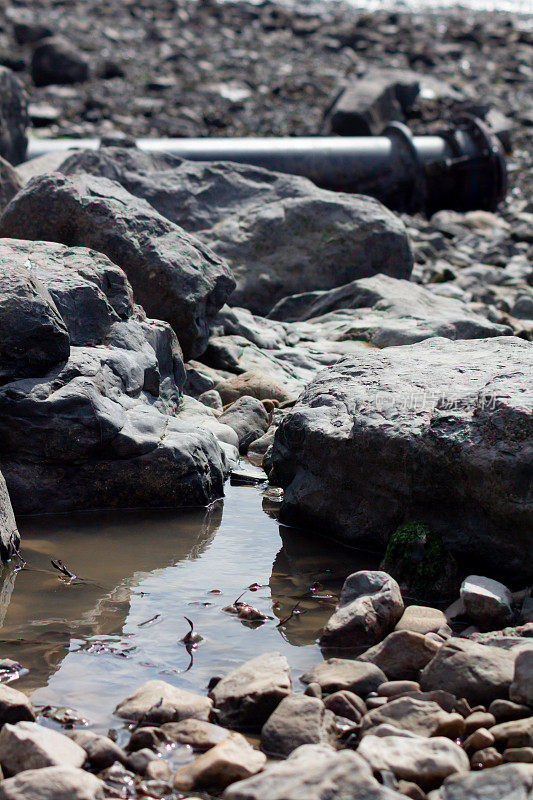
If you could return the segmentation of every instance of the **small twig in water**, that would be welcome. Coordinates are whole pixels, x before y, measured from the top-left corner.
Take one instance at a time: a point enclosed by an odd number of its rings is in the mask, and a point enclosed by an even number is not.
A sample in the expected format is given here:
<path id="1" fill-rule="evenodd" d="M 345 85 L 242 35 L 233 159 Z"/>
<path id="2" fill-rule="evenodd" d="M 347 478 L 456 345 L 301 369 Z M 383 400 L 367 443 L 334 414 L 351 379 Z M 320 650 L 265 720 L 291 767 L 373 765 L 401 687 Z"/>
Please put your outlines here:
<path id="1" fill-rule="evenodd" d="M 70 579 L 75 579 L 76 575 L 70 571 L 66 565 L 59 559 L 55 560 L 51 558 L 51 563 L 54 568 L 62 574 Z"/>
<path id="2" fill-rule="evenodd" d="M 147 620 L 140 623 L 138 623 L 137 627 L 141 627 L 146 626 L 152 623 L 161 618 L 161 614 L 159 613 L 153 617 Z"/>

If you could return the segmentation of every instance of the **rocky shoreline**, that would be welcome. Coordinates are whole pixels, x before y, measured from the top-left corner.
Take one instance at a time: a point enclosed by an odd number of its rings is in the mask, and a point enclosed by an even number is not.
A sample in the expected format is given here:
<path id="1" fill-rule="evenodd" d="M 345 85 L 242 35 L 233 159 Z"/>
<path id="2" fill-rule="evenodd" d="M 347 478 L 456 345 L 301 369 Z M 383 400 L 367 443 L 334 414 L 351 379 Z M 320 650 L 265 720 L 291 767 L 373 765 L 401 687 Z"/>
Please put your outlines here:
<path id="1" fill-rule="evenodd" d="M 359 572 L 347 577 L 337 608 L 319 638 L 325 660 L 300 677 L 306 690 L 297 692 L 284 656 L 264 652 L 226 675 L 213 677 L 204 697 L 154 678 L 131 694 L 114 711 L 125 725 L 116 741 L 64 719 L 65 734 L 46 726 L 26 696 L 8 684 L 21 670 L 4 662 L 0 687 L 0 798 L 191 797 L 204 792 L 234 800 L 323 800 L 327 798 L 459 800 L 533 798 L 533 602 L 528 588 L 533 576 L 533 213 L 530 156 L 533 136 L 532 31 L 527 19 L 502 14 L 373 12 L 334 6 L 162 1 L 104 4 L 83 1 L 68 5 L 23 3 L 0 12 L 0 406 L 0 556 L 16 559 L 21 544 L 14 515 L 101 508 L 207 506 L 224 493 L 224 482 L 246 454 L 283 493 L 279 519 L 346 543 L 381 550 L 383 571 Z M 317 189 L 309 180 L 234 164 L 198 163 L 140 152 L 131 141 L 136 136 L 378 134 L 390 121 L 403 121 L 420 134 L 437 132 L 451 115 L 467 112 L 483 117 L 508 151 L 510 191 L 496 211 L 440 211 L 429 217 L 394 213 L 372 198 Z M 28 118 L 37 134 L 105 137 L 102 148 L 23 162 Z M 256 609 L 241 602 L 232 613 L 252 619 Z"/>

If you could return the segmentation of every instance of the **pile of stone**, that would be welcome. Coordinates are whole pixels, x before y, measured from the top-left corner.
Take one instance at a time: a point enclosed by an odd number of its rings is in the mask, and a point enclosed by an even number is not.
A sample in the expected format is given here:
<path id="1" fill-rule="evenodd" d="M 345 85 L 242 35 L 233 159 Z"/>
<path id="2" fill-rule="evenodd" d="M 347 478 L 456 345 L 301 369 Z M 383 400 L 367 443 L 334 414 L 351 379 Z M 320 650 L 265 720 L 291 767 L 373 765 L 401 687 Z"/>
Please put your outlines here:
<path id="1" fill-rule="evenodd" d="M 518 598 L 503 585 L 480 576 L 469 576 L 462 584 L 460 598 L 446 613 L 431 607 L 405 606 L 398 584 L 385 572 L 358 572 L 347 578 L 336 610 L 323 631 L 321 642 L 325 648 L 337 643 L 347 650 L 356 643 L 363 651 L 356 657 L 329 657 L 299 677 L 306 690 L 293 689 L 288 661 L 278 653 L 265 653 L 210 681 L 208 696 L 198 695 L 160 680 L 149 680 L 118 704 L 114 714 L 126 722 L 124 748 L 110 738 L 82 727 L 62 733 L 42 725 L 26 696 L 10 686 L 0 685 L 0 762 L 5 778 L 0 783 L 0 798 L 100 798 L 121 790 L 126 797 L 162 797 L 171 793 L 208 792 L 232 800 L 297 800 L 304 795 L 319 800 L 332 795 L 367 800 L 446 800 L 507 799 L 513 793 L 527 799 L 533 788 L 533 623 L 500 628 L 515 619 Z M 460 635 L 452 631 L 461 615 L 487 632 L 479 632 L 472 626 Z M 172 758 L 178 756 L 182 766 L 171 768 Z"/>

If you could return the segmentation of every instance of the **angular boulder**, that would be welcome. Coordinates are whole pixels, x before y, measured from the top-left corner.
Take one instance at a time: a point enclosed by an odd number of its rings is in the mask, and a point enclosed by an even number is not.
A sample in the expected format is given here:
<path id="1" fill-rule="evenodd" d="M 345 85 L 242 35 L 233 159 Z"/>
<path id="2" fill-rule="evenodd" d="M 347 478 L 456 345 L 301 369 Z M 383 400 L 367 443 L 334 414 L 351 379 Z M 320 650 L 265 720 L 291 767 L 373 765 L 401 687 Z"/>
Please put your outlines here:
<path id="1" fill-rule="evenodd" d="M 298 747 L 305 744 L 334 744 L 336 736 L 336 730 L 334 714 L 326 709 L 322 700 L 302 694 L 294 694 L 283 699 L 263 726 L 261 733 L 261 744 L 263 751 L 272 756 L 287 756 Z"/>
<path id="2" fill-rule="evenodd" d="M 259 730 L 277 706 L 291 691 L 291 682 L 289 665 L 286 658 L 278 653 L 268 653 L 256 657 L 231 671 L 220 680 L 210 692 L 218 722 L 226 727 L 233 728 Z"/>
<path id="3" fill-rule="evenodd" d="M 147 203 L 131 195 L 117 183 L 88 175 L 80 175 L 69 178 L 55 173 L 32 179 L 13 200 L 0 219 L 0 235 L 15 238 L 53 241 L 93 248 L 106 255 L 126 272 L 137 300 L 149 315 L 169 321 L 177 335 L 186 358 L 191 358 L 202 353 L 207 344 L 210 323 L 234 287 L 234 281 L 225 262 L 199 241 L 160 215 Z"/>
<path id="4" fill-rule="evenodd" d="M 513 600 L 510 590 L 500 582 L 480 575 L 470 575 L 463 581 L 460 591 L 460 596 L 466 613 L 474 624 L 485 630 L 492 630 L 496 628 L 503 627 L 511 622 L 513 618 L 512 605 Z"/>
<path id="5" fill-rule="evenodd" d="M 129 192 L 147 200 L 165 217 L 196 235 L 229 263 L 238 283 L 231 302 L 260 314 L 266 314 L 280 298 L 299 291 L 303 285 L 310 290 L 332 288 L 379 272 L 408 279 L 412 268 L 412 256 L 407 235 L 401 221 L 372 198 L 321 190 L 305 178 L 274 173 L 258 168 L 238 164 L 189 162 L 164 154 L 147 154 L 135 149 L 104 148 L 94 152 L 84 151 L 68 156 L 59 168 L 66 174 L 87 172 L 119 181 Z M 198 186 L 206 189 L 198 193 Z"/>
<path id="6" fill-rule="evenodd" d="M 290 524 L 306 524 L 357 546 L 384 547 L 396 527 L 406 520 L 422 520 L 442 536 L 447 547 L 457 554 L 518 575 L 533 575 L 533 501 L 530 493 L 533 444 L 533 419 L 530 400 L 533 345 L 510 336 L 470 341 L 450 341 L 437 338 L 414 345 L 361 353 L 344 359 L 318 375 L 278 426 L 273 447 L 271 480 L 285 489 L 280 519 Z"/>
<path id="7" fill-rule="evenodd" d="M 393 629 L 403 613 L 404 605 L 399 587 L 395 580 L 385 572 L 375 571 L 360 571 L 349 576 L 344 583 L 336 610 L 325 626 L 319 642 L 322 647 L 334 646 L 350 648 L 370 645 L 380 641 L 387 633 Z"/>
<path id="8" fill-rule="evenodd" d="M 412 631 L 402 630 L 392 632 L 382 641 L 359 656 L 359 660 L 376 664 L 387 676 L 391 680 L 417 680 L 421 671 L 432 659 L 438 651 L 440 644 L 435 638 Z"/>
<path id="9" fill-rule="evenodd" d="M 14 725 L 6 723 L 0 732 L 0 762 L 4 770 L 10 775 L 14 775 L 25 770 L 37 769 L 49 767 L 66 767 L 81 768 L 86 759 L 85 750 L 65 735 L 36 723 L 22 720 Z"/>

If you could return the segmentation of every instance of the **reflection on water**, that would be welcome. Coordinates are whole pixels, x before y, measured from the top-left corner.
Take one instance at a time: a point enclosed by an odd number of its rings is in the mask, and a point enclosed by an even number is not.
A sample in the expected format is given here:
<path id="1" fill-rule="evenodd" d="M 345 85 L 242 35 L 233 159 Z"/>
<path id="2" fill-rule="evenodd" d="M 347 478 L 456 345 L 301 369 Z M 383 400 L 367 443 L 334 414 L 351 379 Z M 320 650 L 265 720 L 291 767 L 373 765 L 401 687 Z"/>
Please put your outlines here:
<path id="1" fill-rule="evenodd" d="M 209 679 L 260 653 L 275 650 L 283 652 L 291 663 L 294 679 L 322 657 L 314 640 L 332 609 L 345 576 L 358 569 L 376 566 L 376 560 L 312 537 L 300 531 L 279 527 L 272 513 L 272 502 L 261 505 L 268 487 L 227 486 L 227 497 L 207 510 L 171 511 L 100 512 L 21 519 L 20 524 L 26 568 L 18 572 L 12 567 L 4 567 L 0 592 L 0 657 L 16 659 L 31 671 L 15 685 L 31 694 L 35 705 L 73 706 L 99 730 L 110 726 L 115 703 L 147 679 L 160 678 L 193 691 L 204 692 Z M 242 599 L 272 618 L 255 628 L 222 610 L 254 582 L 261 588 L 246 592 Z M 180 641 L 189 629 L 184 616 L 191 618 L 204 639 L 195 652 L 192 668 L 186 646 Z M 54 569 L 50 559 L 60 559 L 77 578 L 72 580 Z"/>

